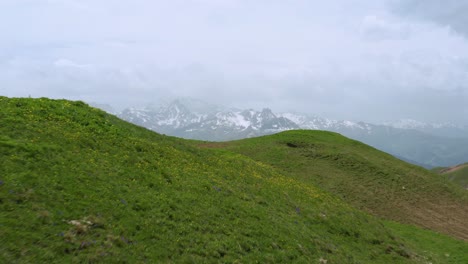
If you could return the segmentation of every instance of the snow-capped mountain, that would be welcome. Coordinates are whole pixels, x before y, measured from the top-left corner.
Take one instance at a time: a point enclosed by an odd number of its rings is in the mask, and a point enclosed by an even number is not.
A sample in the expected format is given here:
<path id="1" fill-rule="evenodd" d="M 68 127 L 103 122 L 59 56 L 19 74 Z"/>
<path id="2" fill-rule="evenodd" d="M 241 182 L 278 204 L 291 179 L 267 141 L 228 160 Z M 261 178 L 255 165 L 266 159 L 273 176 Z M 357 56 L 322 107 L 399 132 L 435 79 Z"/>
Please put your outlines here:
<path id="1" fill-rule="evenodd" d="M 158 128 L 165 127 L 176 129 L 198 122 L 203 118 L 203 115 L 198 115 L 189 111 L 183 104 L 176 100 L 167 106 L 161 107 L 159 109 L 155 109 L 151 106 L 144 108 L 140 109 L 136 108 L 130 108 L 126 109 L 119 114 L 120 117 L 128 121 L 148 128 L 153 130 L 157 130 Z"/>
<path id="2" fill-rule="evenodd" d="M 427 123 L 412 119 L 401 119 L 396 121 L 390 122 L 385 122 L 381 125 L 389 126 L 394 128 L 410 130 L 415 130 L 437 136 L 445 137 L 460 138 L 468 138 L 468 127 L 466 126 L 457 125 L 452 123 Z"/>
<path id="3" fill-rule="evenodd" d="M 168 104 L 157 109 L 150 107 L 140 109 L 132 108 L 126 109 L 119 115 L 122 119 L 148 128 L 157 132 L 188 138 L 207 140 L 229 140 L 275 133 L 282 131 L 299 128 L 295 123 L 288 119 L 280 116 L 276 116 L 271 110 L 266 108 L 261 111 L 249 110 L 226 109 L 221 107 L 216 107 L 209 111 L 207 107 L 202 111 L 190 111 L 180 100 L 176 100 Z"/>
<path id="4" fill-rule="evenodd" d="M 224 141 L 271 134 L 293 129 L 302 129 L 325 130 L 336 132 L 353 139 L 360 141 L 408 161 L 427 167 L 448 166 L 465 162 L 468 156 L 468 129 L 447 125 L 430 125 L 412 120 L 377 125 L 363 122 L 357 122 L 346 120 L 335 120 L 299 113 L 275 113 L 268 108 L 258 111 L 250 109 L 246 110 L 233 109 L 205 104 L 199 101 L 194 102 L 187 99 L 182 100 L 175 100 L 158 107 L 150 106 L 141 109 L 133 108 L 126 109 L 118 115 L 123 119 L 161 133 L 184 138 L 214 141 Z"/>
<path id="5" fill-rule="evenodd" d="M 402 119 L 392 122 L 384 122 L 383 124 L 397 128 L 406 129 L 413 129 L 420 130 L 418 129 L 438 128 L 449 127 L 454 128 L 458 127 L 457 125 L 450 123 L 427 123 L 412 119 Z"/>
<path id="6" fill-rule="evenodd" d="M 427 128 L 431 126 L 430 124 L 419 121 L 412 119 L 402 119 L 392 122 L 385 122 L 381 124 L 389 126 L 396 128 L 405 129 L 423 129 Z"/>
<path id="7" fill-rule="evenodd" d="M 175 100 L 168 104 L 157 108 L 151 106 L 140 109 L 132 108 L 126 109 L 119 115 L 122 119 L 148 128 L 157 132 L 193 139 L 212 140 L 222 141 L 270 134 L 293 129 L 303 129 L 326 130 L 347 134 L 352 131 L 356 132 L 371 133 L 373 125 L 361 122 L 343 121 L 334 120 L 296 113 L 281 113 L 277 114 L 273 113 L 271 109 L 266 108 L 260 111 L 249 109 L 245 110 L 233 109 L 229 109 L 221 107 L 204 108 L 198 107 L 204 111 L 191 110 L 183 103 L 179 100 Z"/>
<path id="8" fill-rule="evenodd" d="M 361 130 L 365 132 L 370 133 L 372 129 L 372 125 L 362 122 L 356 122 L 345 120 L 335 120 L 317 117 L 303 114 L 291 113 L 282 113 L 277 115 L 286 118 L 292 121 L 297 124 L 300 128 L 304 129 L 319 130 L 326 130 L 338 132 L 345 130 Z"/>

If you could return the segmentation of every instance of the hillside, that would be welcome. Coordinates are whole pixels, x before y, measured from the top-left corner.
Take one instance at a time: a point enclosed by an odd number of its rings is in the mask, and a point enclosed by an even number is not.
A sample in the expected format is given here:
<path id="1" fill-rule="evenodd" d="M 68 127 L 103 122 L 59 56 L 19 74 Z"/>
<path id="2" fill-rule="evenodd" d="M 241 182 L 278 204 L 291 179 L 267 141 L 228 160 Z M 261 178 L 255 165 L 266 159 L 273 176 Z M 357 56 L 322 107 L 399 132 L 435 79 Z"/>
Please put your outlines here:
<path id="1" fill-rule="evenodd" d="M 451 181 L 452 181 L 462 186 L 463 188 L 468 189 L 468 163 L 464 163 L 453 167 L 441 168 L 436 168 L 432 171 L 443 175 Z"/>
<path id="2" fill-rule="evenodd" d="M 357 141 L 352 140 L 332 132 L 304 131 L 289 131 L 274 135 L 225 143 L 212 143 L 202 144 L 203 147 L 219 147 L 245 155 L 278 169 L 283 173 L 305 184 L 316 185 L 338 196 L 354 206 L 377 216 L 401 222 L 413 224 L 432 229 L 464 239 L 468 239 L 468 193 L 462 189 L 443 178 L 422 168 L 409 164 Z"/>
<path id="3" fill-rule="evenodd" d="M 287 262 L 312 263 L 462 263 L 467 261 L 468 243 L 406 225 L 385 222 L 351 207 L 338 198 L 300 179 L 244 156 L 219 149 L 201 149 L 184 140 L 163 136 L 126 122 L 79 102 L 43 99 L 11 99 L 0 96 L 0 208 L 0 263 L 64 263 L 77 262 L 134 263 L 159 262 L 248 263 L 255 262 L 270 263 Z M 448 196 L 452 198 L 451 189 L 447 187 Z"/>

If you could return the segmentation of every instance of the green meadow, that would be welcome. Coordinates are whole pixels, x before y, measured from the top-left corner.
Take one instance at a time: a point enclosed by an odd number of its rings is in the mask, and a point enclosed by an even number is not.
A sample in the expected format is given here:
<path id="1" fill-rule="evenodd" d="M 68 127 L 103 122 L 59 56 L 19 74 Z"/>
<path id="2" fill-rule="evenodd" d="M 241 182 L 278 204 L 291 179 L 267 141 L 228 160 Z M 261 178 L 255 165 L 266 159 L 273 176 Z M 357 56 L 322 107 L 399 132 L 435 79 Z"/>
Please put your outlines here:
<path id="1" fill-rule="evenodd" d="M 333 133 L 317 131 L 290 131 L 271 136 L 225 143 L 190 141 L 162 135 L 128 123 L 83 103 L 63 100 L 10 98 L 0 97 L 0 263 L 402 263 L 468 263 L 467 225 L 464 221 L 468 210 L 468 195 L 462 188 L 435 174 L 405 163 L 365 145 Z"/>

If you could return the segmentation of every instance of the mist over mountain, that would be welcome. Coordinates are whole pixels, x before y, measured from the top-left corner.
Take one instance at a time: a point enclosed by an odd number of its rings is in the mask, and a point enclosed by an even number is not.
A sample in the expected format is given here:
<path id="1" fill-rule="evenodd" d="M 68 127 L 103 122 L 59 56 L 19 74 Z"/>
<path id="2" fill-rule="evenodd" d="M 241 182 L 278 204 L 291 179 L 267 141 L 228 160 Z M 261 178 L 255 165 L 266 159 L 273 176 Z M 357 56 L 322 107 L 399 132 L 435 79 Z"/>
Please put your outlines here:
<path id="1" fill-rule="evenodd" d="M 458 138 L 467 138 L 468 125 L 463 125 L 445 122 L 446 123 L 427 123 L 419 121 L 412 119 L 402 119 L 392 122 L 385 122 L 381 124 L 388 126 L 396 128 L 410 130 L 415 130 L 419 131 L 436 136 Z"/>
<path id="2" fill-rule="evenodd" d="M 464 1 L 380 0 L 281 1 L 213 0 L 142 1 L 133 2 L 119 1 L 63 0 L 11 1 L 0 1 L 0 23 L 3 33 L 0 37 L 0 73 L 1 95 L 13 97 L 44 97 L 107 103 L 119 110 L 133 106 L 142 106 L 164 97 L 190 96 L 245 109 L 271 108 L 278 112 L 293 110 L 305 113 L 315 113 L 328 118 L 364 121 L 374 123 L 409 118 L 425 122 L 468 124 L 468 39 L 466 17 L 468 10 Z"/>
<path id="3" fill-rule="evenodd" d="M 252 137 L 277 133 L 283 131 L 297 129 L 326 130 L 340 133 L 346 136 L 363 142 L 414 164 L 428 168 L 442 166 L 449 166 L 465 162 L 468 156 L 468 127 L 449 123 L 435 124 L 406 119 L 395 122 L 384 122 L 376 124 L 346 120 L 336 120 L 309 114 L 286 112 L 276 112 L 268 107 L 261 110 L 247 109 L 235 109 L 188 98 L 182 98 L 147 106 L 128 108 L 119 113 L 118 116 L 125 120 L 160 133 L 190 139 L 213 141 L 225 141 Z"/>

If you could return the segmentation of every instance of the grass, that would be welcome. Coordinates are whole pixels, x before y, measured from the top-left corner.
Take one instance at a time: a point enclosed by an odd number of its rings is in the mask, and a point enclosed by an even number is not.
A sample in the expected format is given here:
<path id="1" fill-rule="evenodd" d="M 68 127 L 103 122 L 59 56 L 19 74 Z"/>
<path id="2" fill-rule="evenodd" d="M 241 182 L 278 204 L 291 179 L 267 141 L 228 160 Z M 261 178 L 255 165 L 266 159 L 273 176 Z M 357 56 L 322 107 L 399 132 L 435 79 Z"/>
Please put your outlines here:
<path id="1" fill-rule="evenodd" d="M 393 232 L 400 237 L 402 237 L 405 244 L 410 244 L 417 248 L 416 251 L 422 252 L 426 253 L 422 256 L 419 259 L 426 263 L 452 263 L 456 264 L 460 263 L 468 263 L 468 242 L 460 240 L 456 241 L 452 238 L 446 235 L 414 227 L 415 226 L 405 225 L 391 221 L 385 221 L 385 226 L 392 229 Z"/>
<path id="2" fill-rule="evenodd" d="M 274 135 L 223 143 L 203 143 L 198 145 L 203 147 L 214 148 L 221 148 L 241 154 L 263 163 L 268 164 L 277 169 L 284 174 L 307 185 L 317 186 L 338 196 L 345 201 L 376 216 L 409 224 L 414 224 L 468 240 L 468 226 L 465 221 L 468 217 L 468 193 L 448 180 L 417 166 L 411 165 L 357 141 L 352 140 L 333 132 L 296 130 L 284 132 Z"/>
<path id="3" fill-rule="evenodd" d="M 456 263 L 443 257 L 447 250 L 430 247 L 416 240 L 422 234 L 453 249 L 453 257 L 468 252 L 467 243 L 399 223 L 395 226 L 355 209 L 336 196 L 279 170 L 270 165 L 230 151 L 195 147 L 193 142 L 160 135 L 128 123 L 82 103 L 63 100 L 0 98 L 0 210 L 0 263 L 7 263 L 144 263 L 148 262 L 177 263 L 250 263 L 254 262 L 271 263 L 285 262 L 306 263 L 427 263 L 428 259 L 440 260 L 444 263 Z"/>

